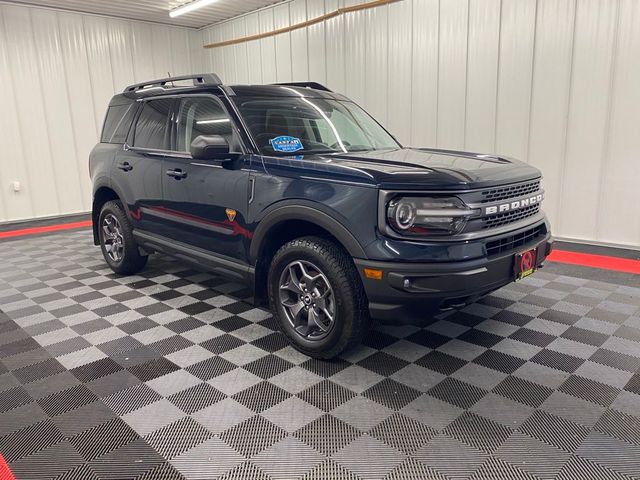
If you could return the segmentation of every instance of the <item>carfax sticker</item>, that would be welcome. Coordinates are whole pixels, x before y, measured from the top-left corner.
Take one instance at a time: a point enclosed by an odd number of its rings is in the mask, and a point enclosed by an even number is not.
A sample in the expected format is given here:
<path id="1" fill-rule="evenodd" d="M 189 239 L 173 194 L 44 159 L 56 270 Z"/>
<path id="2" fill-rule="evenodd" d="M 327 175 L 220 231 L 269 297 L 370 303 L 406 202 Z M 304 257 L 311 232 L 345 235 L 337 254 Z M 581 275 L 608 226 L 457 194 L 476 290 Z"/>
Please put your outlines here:
<path id="1" fill-rule="evenodd" d="M 274 151 L 289 153 L 298 151 L 304 148 L 302 143 L 300 139 L 295 137 L 287 136 L 280 136 L 270 140 L 270 142 Z"/>

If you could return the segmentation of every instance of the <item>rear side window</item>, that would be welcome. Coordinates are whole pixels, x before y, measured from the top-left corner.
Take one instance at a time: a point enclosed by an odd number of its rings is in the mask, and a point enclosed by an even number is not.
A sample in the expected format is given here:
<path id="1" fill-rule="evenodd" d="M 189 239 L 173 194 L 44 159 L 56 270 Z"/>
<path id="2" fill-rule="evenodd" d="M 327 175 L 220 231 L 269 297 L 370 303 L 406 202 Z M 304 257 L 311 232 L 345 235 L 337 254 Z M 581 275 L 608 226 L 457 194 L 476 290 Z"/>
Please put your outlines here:
<path id="1" fill-rule="evenodd" d="M 107 111 L 102 133 L 101 140 L 102 143 L 124 143 L 132 121 L 135 111 L 135 104 L 131 103 L 132 104 L 110 106 Z"/>
<path id="2" fill-rule="evenodd" d="M 136 123 L 134 134 L 133 147 L 163 150 L 169 149 L 169 113 L 172 107 L 173 99 L 159 99 L 145 102 Z"/>

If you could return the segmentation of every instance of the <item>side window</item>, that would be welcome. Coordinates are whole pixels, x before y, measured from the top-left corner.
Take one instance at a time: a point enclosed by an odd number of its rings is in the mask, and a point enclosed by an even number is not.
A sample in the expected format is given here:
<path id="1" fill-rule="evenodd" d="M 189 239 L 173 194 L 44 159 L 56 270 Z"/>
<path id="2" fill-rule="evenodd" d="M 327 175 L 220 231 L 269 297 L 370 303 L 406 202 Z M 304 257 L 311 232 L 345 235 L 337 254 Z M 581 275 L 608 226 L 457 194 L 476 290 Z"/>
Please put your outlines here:
<path id="1" fill-rule="evenodd" d="M 165 150 L 169 148 L 169 139 L 168 118 L 173 103 L 173 99 L 160 99 L 144 102 L 143 107 L 135 126 L 133 145 L 134 147 Z"/>
<path id="2" fill-rule="evenodd" d="M 112 106 L 108 108 L 101 137 L 101 143 L 124 143 L 136 110 L 136 103 L 131 103 L 129 104 Z"/>
<path id="3" fill-rule="evenodd" d="M 232 151 L 237 151 L 239 147 L 237 138 L 231 120 L 222 106 L 218 101 L 212 98 L 201 97 L 183 98 L 180 105 L 177 126 L 177 139 L 176 150 L 182 152 L 188 152 L 192 141 L 197 137 L 201 135 L 220 135 L 226 138 Z"/>

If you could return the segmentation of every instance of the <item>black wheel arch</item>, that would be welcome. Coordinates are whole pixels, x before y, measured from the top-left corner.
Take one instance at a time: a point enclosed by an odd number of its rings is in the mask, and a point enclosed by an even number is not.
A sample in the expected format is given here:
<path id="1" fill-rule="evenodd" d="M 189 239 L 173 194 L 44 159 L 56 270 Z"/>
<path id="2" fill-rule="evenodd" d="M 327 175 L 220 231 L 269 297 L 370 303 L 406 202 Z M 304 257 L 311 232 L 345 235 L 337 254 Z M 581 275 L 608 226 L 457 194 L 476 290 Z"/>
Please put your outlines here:
<path id="1" fill-rule="evenodd" d="M 92 225 L 94 245 L 99 245 L 98 226 L 98 221 L 102 207 L 109 201 L 114 200 L 120 200 L 123 204 L 125 211 L 128 215 L 128 206 L 123 202 L 121 196 L 111 184 L 105 182 L 101 182 L 94 185 L 94 189 L 92 205 Z"/>
<path id="2" fill-rule="evenodd" d="M 253 264 L 257 261 L 265 245 L 265 240 L 275 227 L 287 221 L 298 221 L 307 222 L 316 225 L 326 231 L 338 241 L 353 258 L 365 258 L 365 251 L 353 234 L 336 218 L 314 206 L 303 204 L 289 204 L 276 207 L 264 215 L 253 234 L 249 255 Z"/>
<path id="3" fill-rule="evenodd" d="M 271 259 L 280 246 L 293 239 L 304 236 L 313 235 L 329 238 L 343 248 L 353 258 L 366 258 L 363 247 L 343 223 L 329 214 L 312 205 L 298 203 L 277 206 L 266 213 L 259 222 L 254 234 L 250 245 L 249 256 L 251 262 L 255 267 L 253 285 L 255 304 L 262 305 L 267 299 L 266 280 Z"/>

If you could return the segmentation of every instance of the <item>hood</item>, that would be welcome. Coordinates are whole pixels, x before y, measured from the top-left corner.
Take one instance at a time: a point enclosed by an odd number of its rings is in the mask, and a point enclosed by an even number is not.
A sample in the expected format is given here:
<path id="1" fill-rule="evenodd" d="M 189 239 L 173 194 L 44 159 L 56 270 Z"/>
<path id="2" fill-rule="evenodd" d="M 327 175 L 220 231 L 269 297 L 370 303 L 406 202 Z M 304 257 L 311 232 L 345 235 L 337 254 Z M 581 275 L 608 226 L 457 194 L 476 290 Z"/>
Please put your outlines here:
<path id="1" fill-rule="evenodd" d="M 522 162 L 508 157 L 450 150 L 401 148 L 403 149 L 360 152 L 353 152 L 342 154 L 307 155 L 294 157 L 264 157 L 265 168 L 271 168 L 298 171 L 299 175 L 320 176 L 340 180 L 374 184 L 384 189 L 462 189 L 462 190 L 520 182 L 536 178 L 541 175 L 539 170 Z"/>

